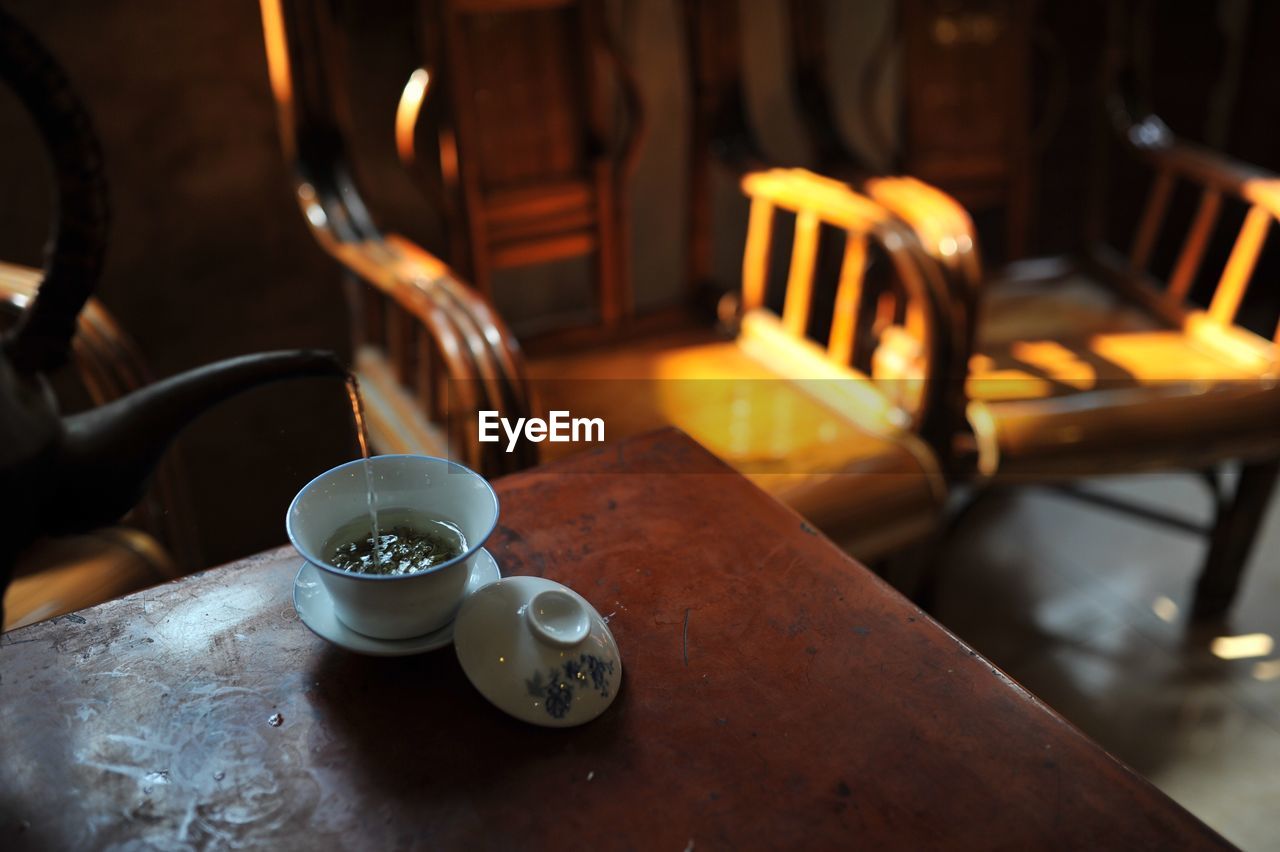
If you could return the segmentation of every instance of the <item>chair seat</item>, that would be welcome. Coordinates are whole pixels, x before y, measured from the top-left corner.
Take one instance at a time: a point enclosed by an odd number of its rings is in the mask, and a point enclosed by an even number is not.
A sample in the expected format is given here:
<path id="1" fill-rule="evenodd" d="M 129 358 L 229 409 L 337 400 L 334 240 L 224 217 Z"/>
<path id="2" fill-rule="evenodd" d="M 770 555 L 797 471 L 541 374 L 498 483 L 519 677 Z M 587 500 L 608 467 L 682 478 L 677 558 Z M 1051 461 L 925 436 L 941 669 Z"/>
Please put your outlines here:
<path id="1" fill-rule="evenodd" d="M 80 535 L 42 539 L 22 553 L 4 600 L 5 631 L 82 609 L 170 579 L 176 575 L 167 553 L 151 536 L 138 530 L 125 527 L 111 527 Z"/>
<path id="2" fill-rule="evenodd" d="M 837 409 L 804 390 L 800 383 L 812 377 L 796 377 L 766 364 L 739 341 L 718 340 L 704 333 L 675 335 L 583 356 L 543 358 L 530 364 L 530 373 L 545 408 L 569 410 L 574 416 L 603 417 L 609 441 L 668 425 L 679 427 L 748 478 L 802 514 L 848 550 L 863 559 L 876 558 L 928 531 L 936 521 L 944 492 L 934 460 L 917 438 L 862 418 L 859 411 Z M 573 444 L 543 444 L 545 458 L 574 450 Z"/>
<path id="3" fill-rule="evenodd" d="M 1149 315 L 1118 297 L 1113 291 L 1081 274 L 1071 274 L 1064 277 L 1038 280 L 997 279 L 987 284 L 983 293 L 977 332 L 979 352 L 991 346 L 996 348 L 1025 340 L 1057 340 L 1098 334 L 1154 330 L 1160 327 Z"/>
<path id="4" fill-rule="evenodd" d="M 1182 330 L 1163 327 L 1137 309 L 1118 303 L 1096 284 L 1077 278 L 1051 284 L 997 286 L 985 308 L 978 351 L 971 360 L 966 389 L 970 400 L 968 415 L 979 449 L 979 471 L 989 476 L 1065 477 L 1215 463 L 1226 459 L 1260 457 L 1280 451 L 1280 392 L 1274 379 L 1261 379 L 1255 366 L 1241 364 Z"/>
<path id="5" fill-rule="evenodd" d="M 1031 339 L 984 347 L 971 359 L 967 388 L 969 399 L 992 401 L 1039 399 L 1093 391 L 1146 387 L 1182 383 L 1244 382 L 1257 380 L 1257 374 L 1225 358 L 1178 330 L 1163 330 L 1110 333 L 1063 339 Z"/>

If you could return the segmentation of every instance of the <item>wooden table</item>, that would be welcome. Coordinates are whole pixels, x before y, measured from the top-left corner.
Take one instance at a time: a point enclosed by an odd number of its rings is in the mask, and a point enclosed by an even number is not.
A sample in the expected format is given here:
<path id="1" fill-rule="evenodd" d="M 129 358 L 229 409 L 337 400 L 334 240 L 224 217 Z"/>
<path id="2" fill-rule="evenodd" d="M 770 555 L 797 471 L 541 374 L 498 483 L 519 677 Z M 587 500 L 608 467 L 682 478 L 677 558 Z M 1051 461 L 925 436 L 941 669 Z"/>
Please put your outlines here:
<path id="1" fill-rule="evenodd" d="M 506 572 L 544 575 L 569 583 L 608 615 L 625 660 L 620 696 L 604 716 L 581 729 L 541 730 L 505 717 L 470 687 L 449 649 L 414 658 L 376 659 L 345 653 L 313 635 L 296 619 L 290 600 L 299 557 L 283 548 L 4 636 L 0 650 L 0 833 L 6 848 L 99 848 L 110 844 L 390 849 L 394 847 L 715 849 L 738 848 L 1180 848 L 1225 846 L 1213 832 L 1106 753 L 804 523 L 677 432 L 666 431 L 499 481 L 502 523 L 488 545 Z"/>

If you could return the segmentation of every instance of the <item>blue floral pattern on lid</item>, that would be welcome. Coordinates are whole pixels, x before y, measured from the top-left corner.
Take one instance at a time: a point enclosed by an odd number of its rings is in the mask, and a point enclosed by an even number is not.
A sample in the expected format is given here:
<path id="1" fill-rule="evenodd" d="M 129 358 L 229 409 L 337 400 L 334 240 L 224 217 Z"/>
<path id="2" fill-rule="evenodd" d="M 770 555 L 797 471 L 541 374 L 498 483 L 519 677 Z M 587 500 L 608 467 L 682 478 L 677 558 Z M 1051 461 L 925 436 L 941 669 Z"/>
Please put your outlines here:
<path id="1" fill-rule="evenodd" d="M 529 695 L 541 700 L 548 714 L 557 719 L 562 719 L 570 711 L 576 689 L 595 690 L 605 699 L 610 695 L 615 667 L 615 660 L 605 661 L 591 654 L 582 654 L 576 659 L 568 659 L 560 666 L 550 668 L 545 680 L 540 670 L 524 681 Z"/>
<path id="2" fill-rule="evenodd" d="M 497 708 L 527 723 L 549 727 L 579 726 L 601 716 L 623 689 L 623 659 L 607 623 L 587 601 L 567 587 L 542 577 L 512 576 L 486 585 L 465 600 L 455 624 L 455 651 L 468 678 Z M 532 607 L 539 601 L 535 617 Z"/>

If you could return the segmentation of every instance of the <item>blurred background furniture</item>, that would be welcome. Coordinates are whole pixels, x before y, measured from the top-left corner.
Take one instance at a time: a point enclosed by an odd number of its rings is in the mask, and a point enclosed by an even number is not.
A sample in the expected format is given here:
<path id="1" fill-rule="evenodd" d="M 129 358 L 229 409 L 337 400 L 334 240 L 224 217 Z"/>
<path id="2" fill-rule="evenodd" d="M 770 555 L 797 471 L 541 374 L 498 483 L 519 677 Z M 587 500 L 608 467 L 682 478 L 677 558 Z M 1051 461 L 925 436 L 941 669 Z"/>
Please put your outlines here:
<path id="1" fill-rule="evenodd" d="M 689 226 L 688 259 L 690 295 L 695 302 L 718 302 L 722 315 L 735 303 L 737 282 L 716 280 L 714 244 L 714 180 L 725 171 L 733 182 L 762 169 L 815 165 L 825 176 L 846 179 L 854 168 L 860 176 L 866 173 L 839 139 L 833 114 L 828 109 L 822 18 L 817 3 L 788 4 L 785 19 L 793 41 L 790 70 L 815 155 L 811 160 L 781 158 L 766 149 L 756 130 L 749 107 L 741 0 L 683 0 L 682 6 L 692 94 L 691 155 L 688 194 Z M 854 318 L 844 313 L 850 305 L 836 305 L 850 248 L 828 234 L 818 239 L 813 268 L 812 302 L 832 306 L 832 312 L 819 311 L 810 317 L 804 332 L 815 344 L 831 346 L 834 320 L 860 325 L 848 363 L 875 381 L 878 388 L 899 407 L 916 415 L 916 429 L 945 465 L 951 456 L 952 435 L 960 422 L 956 375 L 968 346 L 963 317 L 947 307 L 926 320 L 929 310 L 917 295 L 907 292 L 877 243 L 865 244 L 858 261 L 864 281 Z M 929 321 L 947 325 L 948 354 L 926 368 L 936 379 L 932 399 L 917 395 L 924 372 L 918 330 Z M 769 276 L 783 275 L 792 256 L 781 251 L 769 255 Z M 768 307 L 783 312 L 782 294 L 776 287 L 767 294 Z M 900 231 L 891 240 L 905 239 L 914 248 L 929 248 Z M 832 186 L 815 175 L 811 184 Z"/>
<path id="2" fill-rule="evenodd" d="M 643 132 L 643 118 L 636 83 L 613 42 L 601 0 L 433 0 L 424 4 L 426 68 L 408 82 L 398 117 L 401 153 L 427 176 L 427 189 L 447 213 L 452 263 L 486 298 L 493 299 L 495 270 L 581 257 L 590 258 L 595 295 L 582 324 L 613 327 L 632 314 L 630 274 L 630 221 L 625 184 L 633 172 Z M 434 164 L 416 155 L 412 135 L 420 128 L 435 135 Z M 429 122 L 417 120 L 425 102 Z"/>
<path id="3" fill-rule="evenodd" d="M 901 0 L 878 35 L 858 85 L 856 118 L 879 158 L 898 171 L 939 187 L 994 226 L 986 232 L 996 236 L 997 257 L 1024 257 L 1032 228 L 1034 177 L 1030 115 L 1031 53 L 1035 4 L 990 0 Z M 694 77 L 707 91 L 702 107 L 725 152 L 777 165 L 804 165 L 824 175 L 858 182 L 875 173 L 843 135 L 831 53 L 846 47 L 831 45 L 830 4 L 821 0 L 786 0 L 781 11 L 785 59 L 781 74 L 807 138 L 809 156 L 783 163 L 764 153 L 747 110 L 747 67 L 743 59 L 742 13 L 752 7 L 743 0 L 684 0 Z M 898 127 L 891 133 L 878 113 L 877 85 L 894 65 L 894 46 L 901 46 Z M 1062 97 L 1060 86 L 1049 87 L 1055 103 Z M 695 148 L 702 141 L 695 128 Z"/>
<path id="4" fill-rule="evenodd" d="M 360 351 L 357 362 L 376 445 L 382 452 L 444 449 L 491 476 L 533 463 L 535 445 L 523 441 L 516 455 L 477 440 L 476 411 L 494 410 L 511 419 L 556 407 L 606 420 L 610 440 L 663 424 L 680 426 L 868 560 L 926 535 L 937 518 L 944 492 L 939 471 L 921 434 L 936 439 L 949 407 L 941 403 L 951 352 L 950 328 L 939 303 L 946 289 L 937 266 L 893 218 L 840 185 L 797 170 L 751 174 L 742 181 L 752 205 L 744 264 L 740 330 L 730 338 L 702 323 L 638 323 L 608 346 L 545 349 L 529 360 L 484 296 L 461 283 L 446 265 L 400 236 L 380 233 L 360 198 L 343 140 L 340 68 L 343 35 L 322 3 L 262 0 L 263 23 L 286 155 L 297 165 L 299 199 L 319 241 L 360 283 L 354 288 Z M 911 378 L 892 382 L 911 398 L 911 406 L 900 405 L 861 368 L 867 336 L 881 330 L 873 304 L 884 291 L 898 291 L 901 319 L 915 344 Z M 814 282 L 820 268 L 833 272 L 834 286 L 820 297 Z M 709 156 L 718 145 L 708 132 L 706 149 L 694 157 Z M 729 311 L 724 319 L 738 326 L 739 311 Z M 419 102 L 408 114 L 430 115 Z"/>
<path id="5" fill-rule="evenodd" d="M 987 483 L 1070 480 L 1093 475 L 1175 468 L 1205 471 L 1219 507 L 1193 611 L 1200 618 L 1221 616 L 1228 607 L 1276 476 L 1274 462 L 1280 451 L 1276 345 L 1235 322 L 1273 211 L 1271 175 L 1177 142 L 1158 118 L 1129 119 L 1117 81 L 1131 48 L 1128 15 L 1141 13 L 1125 3 L 1113 8 L 1105 101 L 1120 145 L 1157 174 L 1141 216 L 1102 218 L 1119 181 L 1099 150 L 1091 175 L 1093 200 L 1088 245 L 1078 256 L 1026 261 L 987 273 L 969 205 L 981 208 L 1004 196 L 1008 247 L 1015 257 L 1025 246 L 1030 194 L 1025 80 L 1002 69 L 1029 64 L 1030 4 L 909 2 L 901 11 L 905 71 L 903 165 L 923 174 L 879 175 L 844 138 L 837 119 L 823 3 L 795 0 L 785 6 L 795 100 L 818 171 L 850 182 L 910 226 L 922 246 L 947 272 L 951 326 L 969 376 L 954 375 L 947 401 L 956 408 L 953 433 L 934 444 L 943 465 L 955 480 Z M 695 61 L 701 44 L 712 59 L 693 68 L 708 93 L 698 101 L 728 149 L 752 165 L 771 161 L 756 138 L 745 104 L 746 67 L 741 54 L 738 0 L 692 0 L 686 5 Z M 873 342 L 872 373 L 884 387 L 906 391 L 917 356 L 902 304 L 889 293 L 879 309 L 887 320 Z M 1167 215 L 1178 182 L 1201 194 L 1181 245 Z M 1103 238 L 1136 221 L 1127 258 L 1106 247 Z M 1177 257 L 1162 283 L 1149 272 L 1158 247 Z M 1234 493 L 1215 471 L 1223 462 L 1245 461 Z M 1218 265 L 1201 268 L 1211 240 L 1220 246 Z M 863 120 L 874 127 L 868 86 L 863 85 Z M 1220 215 L 1224 199 L 1245 209 L 1243 217 Z M 924 155 L 911 140 L 927 127 L 930 137 Z M 1187 302 L 1194 292 L 1206 309 Z"/>
<path id="6" fill-rule="evenodd" d="M 531 359 L 528 370 L 546 408 L 603 417 L 613 438 L 668 425 L 677 426 L 768 492 L 797 510 L 850 552 L 872 560 L 929 537 L 945 496 L 941 473 L 923 436 L 934 434 L 946 387 L 941 369 L 950 356 L 946 324 L 939 323 L 937 272 L 884 212 L 839 184 L 804 171 L 779 169 L 746 174 L 741 185 L 752 203 L 742 273 L 741 315 L 736 334 L 728 340 L 709 330 L 676 333 L 587 352 Z M 911 313 L 927 343 L 921 357 L 929 366 L 907 380 L 915 403 L 908 412 L 855 363 L 874 322 L 875 283 L 866 276 L 868 255 L 879 249 L 894 278 L 920 309 Z M 815 299 L 816 266 L 822 240 L 839 245 L 840 277 L 832 300 Z M 787 258 L 784 275 L 773 274 L 769 259 L 778 253 Z M 807 333 L 818 318 L 829 331 L 820 343 Z M 770 290 L 782 304 L 780 313 L 770 308 Z"/>
<path id="7" fill-rule="evenodd" d="M 1026 256 L 1032 227 L 1033 191 L 1031 99 L 1033 24 L 1037 3 L 1018 0 L 899 0 L 895 24 L 885 29 L 862 89 L 862 121 L 873 134 L 879 126 L 873 108 L 874 74 L 887 72 L 888 47 L 896 37 L 902 48 L 900 137 L 893 169 L 936 186 L 958 200 L 974 216 L 993 219 L 1003 227 L 990 229 L 989 254 L 1013 260 Z M 802 91 L 825 73 L 812 74 L 822 61 L 823 3 L 789 0 L 799 86 Z M 814 86 L 810 102 L 820 100 L 825 88 Z M 1060 93 L 1051 88 L 1041 95 L 1047 102 Z M 883 138 L 878 139 L 881 150 L 894 150 Z M 837 163 L 822 157 L 821 169 Z M 811 118 L 822 113 L 805 109 Z"/>
<path id="8" fill-rule="evenodd" d="M 514 419 L 531 410 L 521 349 L 487 299 L 461 282 L 447 265 L 403 236 L 383 233 L 375 224 L 361 196 L 347 148 L 344 123 L 343 32 L 334 24 L 328 4 L 303 0 L 262 0 L 260 6 L 269 71 L 284 154 L 295 173 L 295 196 L 314 236 L 345 270 L 353 340 L 354 368 L 363 394 L 369 433 L 378 452 L 421 452 L 452 457 L 492 476 L 534 464 L 534 455 L 527 444 L 512 454 L 478 442 L 475 411 L 490 410 Z"/>
<path id="9" fill-rule="evenodd" d="M 58 64 L 30 32 L 0 12 L 0 74 L 11 87 L 21 87 L 19 101 L 28 106 L 44 138 L 57 192 L 63 193 L 51 227 L 50 252 L 44 271 L 0 261 L 0 330 L 10 330 L 22 320 L 47 274 L 86 276 L 96 281 L 105 244 L 107 202 L 98 143 L 84 108 Z M 5 593 L 4 630 L 79 609 L 176 576 L 195 562 L 194 548 L 176 459 L 171 455 L 161 466 L 144 500 L 120 525 L 77 536 L 41 539 L 20 556 L 13 581 Z M 147 368 L 132 341 L 99 303 L 91 299 L 79 316 L 72 342 L 72 365 L 55 373 L 53 390 L 63 412 L 72 412 L 113 400 L 149 382 Z M 11 494 L 5 499 L 22 500 L 22 495 Z"/>
<path id="10" fill-rule="evenodd" d="M 1280 354 L 1270 326 L 1262 334 L 1238 321 L 1270 223 L 1280 211 L 1277 176 L 1178 140 L 1159 118 L 1140 108 L 1134 118 L 1128 6 L 1119 3 L 1112 12 L 1112 36 L 1103 101 L 1110 136 L 1131 163 L 1153 174 L 1145 207 L 1134 217 L 1105 216 L 1118 174 L 1101 155 L 1094 166 L 1095 216 L 1079 256 L 1021 262 L 997 273 L 983 272 L 972 223 L 963 207 L 938 190 L 912 178 L 868 178 L 862 184 L 868 194 L 911 225 L 928 251 L 948 268 L 954 311 L 963 316 L 973 348 L 965 390 L 969 434 L 959 437 L 957 471 L 970 453 L 980 482 L 1061 481 L 1102 474 L 1169 469 L 1204 471 L 1217 499 L 1217 517 L 1192 607 L 1195 618 L 1218 618 L 1228 611 L 1280 465 Z M 1167 215 L 1175 192 L 1188 189 L 1197 197 L 1193 216 L 1180 222 Z M 1217 470 L 1228 461 L 1241 463 L 1239 479 L 1230 495 Z M 1175 259 L 1165 271 L 1154 268 L 1158 247 Z M 1117 235 L 1129 241 L 1126 253 L 1111 247 Z"/>

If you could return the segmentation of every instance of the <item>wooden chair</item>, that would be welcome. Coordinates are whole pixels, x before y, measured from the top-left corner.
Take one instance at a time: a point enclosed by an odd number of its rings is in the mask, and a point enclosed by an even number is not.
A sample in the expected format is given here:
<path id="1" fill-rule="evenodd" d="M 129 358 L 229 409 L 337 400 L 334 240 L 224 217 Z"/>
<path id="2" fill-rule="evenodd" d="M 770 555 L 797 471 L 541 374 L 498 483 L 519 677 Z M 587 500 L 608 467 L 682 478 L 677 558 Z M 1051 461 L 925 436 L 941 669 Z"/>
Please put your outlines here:
<path id="1" fill-rule="evenodd" d="M 1154 174 L 1148 199 L 1124 253 L 1107 244 L 1102 220 L 1091 223 L 1088 243 L 1079 257 L 1026 261 L 997 274 L 984 271 L 972 223 L 964 208 L 946 194 L 912 177 L 872 176 L 846 147 L 827 146 L 827 167 L 844 175 L 911 227 L 927 251 L 947 269 L 954 314 L 972 354 L 964 390 L 968 431 L 958 437 L 950 469 L 983 482 L 1061 481 L 1092 475 L 1179 468 L 1199 471 L 1240 460 L 1242 476 L 1230 498 L 1211 475 L 1219 507 L 1206 562 L 1197 585 L 1193 616 L 1216 619 L 1228 611 L 1280 466 L 1280 348 L 1276 343 L 1235 322 L 1272 220 L 1280 213 L 1280 177 L 1180 141 L 1154 114 L 1131 119 L 1123 89 L 1122 19 L 1115 13 L 1106 115 L 1130 161 Z M 1164 281 L 1151 268 L 1156 246 L 1179 236 L 1167 230 L 1166 214 L 1179 184 L 1199 194 L 1198 206 Z M 1234 234 L 1230 253 L 1221 269 L 1202 269 L 1209 241 L 1225 226 Z M 810 93 L 806 113 L 812 126 L 831 126 L 815 104 L 829 103 L 829 88 L 812 74 L 805 84 L 827 94 Z M 1223 204 L 1242 206 L 1246 212 L 1238 227 L 1222 220 Z M 1194 287 L 1211 292 L 1204 309 L 1188 301 Z"/>
<path id="2" fill-rule="evenodd" d="M 720 166 L 739 178 L 754 171 L 772 168 L 806 166 L 811 162 L 781 160 L 764 150 L 749 114 L 740 21 L 742 0 L 683 0 L 683 11 L 694 103 L 691 121 L 692 162 L 688 204 L 690 212 L 689 277 L 693 298 L 706 301 L 708 291 L 724 290 L 712 273 L 712 167 Z M 820 4 L 800 0 L 788 5 L 795 90 L 820 174 L 848 181 L 862 181 L 870 174 L 842 142 L 832 111 L 826 81 L 826 63 L 822 49 Z M 860 337 L 854 364 L 880 381 L 881 389 L 908 411 L 923 401 L 912 394 L 918 383 L 895 379 L 922 375 L 918 303 L 900 289 L 880 288 L 874 295 L 875 320 Z M 921 421 L 919 431 L 945 465 L 951 459 L 953 435 L 962 421 L 961 381 L 951 372 L 962 369 L 970 344 L 972 321 L 963 313 L 946 306 L 936 321 L 948 324 L 947 337 L 953 351 L 930 367 L 941 377 L 934 406 Z M 931 233 L 923 233 L 924 241 L 913 241 L 942 265 L 947 292 L 958 285 L 951 258 L 936 255 Z M 953 209 L 959 205 L 939 193 Z"/>
<path id="3" fill-rule="evenodd" d="M 854 363 L 862 339 L 873 330 L 874 283 L 865 275 L 868 255 L 880 249 L 911 298 L 930 305 L 939 283 L 882 210 L 841 186 L 802 170 L 751 172 L 741 182 L 752 203 L 743 267 L 740 327 L 732 339 L 715 339 L 711 333 L 670 335 L 591 352 L 533 360 L 528 369 L 546 407 L 602 417 L 617 436 L 675 424 L 756 483 L 798 511 L 851 552 L 872 560 L 927 536 L 937 518 L 945 492 L 940 472 L 922 435 L 930 433 L 929 413 L 941 410 L 946 384 L 939 371 L 926 370 L 911 379 L 914 416 Z M 821 241 L 841 242 L 840 276 L 833 302 L 818 308 L 814 284 Z M 948 343 L 946 327 L 932 321 L 936 313 L 921 310 L 921 330 L 930 340 L 924 360 L 945 363 Z M 790 249 L 780 316 L 769 307 L 770 253 Z M 830 310 L 831 328 L 824 345 L 806 334 L 818 310 Z M 795 218 L 789 247 L 773 238 L 782 220 Z"/>
<path id="4" fill-rule="evenodd" d="M 270 80 L 277 106 L 282 146 L 296 173 L 295 194 L 313 235 L 347 273 L 355 349 L 355 371 L 365 398 L 367 423 L 374 445 L 382 452 L 422 452 L 453 457 L 492 476 L 534 464 L 536 455 L 525 446 L 510 455 L 493 445 L 479 443 L 475 411 L 492 410 L 510 418 L 528 415 L 530 407 L 523 352 L 487 299 L 460 281 L 446 264 L 401 235 L 383 233 L 374 222 L 359 192 L 346 148 L 342 91 L 343 33 L 335 26 L 327 4 L 305 0 L 260 0 Z"/>
<path id="5" fill-rule="evenodd" d="M 323 4 L 261 0 L 268 56 L 287 157 L 295 160 L 303 212 L 322 245 L 362 284 L 356 303 L 362 315 L 362 382 L 375 367 L 387 374 L 374 405 L 375 442 L 382 449 L 429 450 L 409 440 L 416 435 L 441 434 L 443 447 L 492 476 L 538 460 L 532 443 L 520 442 L 517 456 L 477 441 L 477 411 L 490 408 L 511 419 L 555 408 L 605 420 L 610 440 L 658 425 L 677 424 L 864 558 L 873 558 L 927 535 L 938 515 L 944 494 L 941 475 L 921 434 L 937 432 L 952 341 L 938 304 L 946 288 L 938 266 L 921 251 L 912 234 L 879 207 L 839 184 L 793 169 L 744 175 L 741 185 L 751 200 L 738 332 L 733 337 L 686 327 L 576 353 L 527 359 L 485 297 L 464 286 L 444 264 L 400 236 L 380 234 L 360 200 L 345 155 L 332 67 L 321 60 L 340 56 L 341 38 Z M 865 371 L 866 340 L 877 333 L 875 303 L 886 292 L 897 293 L 923 368 L 908 381 L 912 406 L 899 406 Z M 819 298 L 814 275 L 834 256 L 837 273 L 832 305 Z M 420 425 L 398 431 L 386 425 L 398 417 Z M 785 281 L 778 281 L 771 258 L 785 261 Z M 393 406 L 384 403 L 396 389 L 407 390 Z M 831 329 L 815 337 L 815 324 Z"/>
<path id="6" fill-rule="evenodd" d="M 54 59 L 21 24 L 0 12 L 0 51 L 4 51 L 3 74 L 30 112 L 48 150 L 59 196 L 45 271 L 0 262 L 0 329 L 11 328 L 24 318 L 41 283 L 50 275 L 77 276 L 84 293 L 91 291 L 98 275 L 105 242 L 107 207 L 98 144 L 81 103 Z M 179 575 L 179 567 L 194 565 L 194 547 L 175 460 L 171 455 L 159 468 L 145 499 L 121 524 L 82 535 L 42 539 L 20 555 L 5 595 L 3 630 L 77 610 Z M 79 314 L 71 343 L 72 367 L 50 374 L 53 390 L 64 410 L 100 405 L 148 383 L 147 369 L 133 343 L 97 300 L 89 299 Z"/>
<path id="7" fill-rule="evenodd" d="M 589 257 L 593 265 L 595 322 L 610 328 L 631 315 L 629 225 L 623 185 L 634 170 L 644 124 L 635 82 L 612 41 L 600 0 L 434 0 L 425 4 L 429 66 L 409 81 L 402 99 L 399 147 L 418 173 L 431 169 L 428 185 L 450 219 L 452 263 L 488 298 L 493 298 L 495 271 L 577 257 Z M 413 135 L 429 128 L 434 131 L 438 160 L 433 169 L 415 150 Z M 627 121 L 615 121 L 610 84 L 619 87 Z M 418 121 L 425 102 L 430 121 Z"/>

